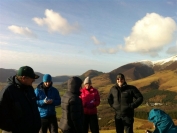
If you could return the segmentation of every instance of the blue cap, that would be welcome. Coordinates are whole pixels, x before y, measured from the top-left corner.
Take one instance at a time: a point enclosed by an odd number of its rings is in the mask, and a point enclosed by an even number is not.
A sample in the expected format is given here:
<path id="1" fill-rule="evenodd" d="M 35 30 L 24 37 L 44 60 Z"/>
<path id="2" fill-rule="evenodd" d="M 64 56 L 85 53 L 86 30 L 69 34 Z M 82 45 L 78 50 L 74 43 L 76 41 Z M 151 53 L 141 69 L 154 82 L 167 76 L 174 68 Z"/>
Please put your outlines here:
<path id="1" fill-rule="evenodd" d="M 43 82 L 51 82 L 52 80 L 52 78 L 50 74 L 45 74 L 43 77 Z"/>

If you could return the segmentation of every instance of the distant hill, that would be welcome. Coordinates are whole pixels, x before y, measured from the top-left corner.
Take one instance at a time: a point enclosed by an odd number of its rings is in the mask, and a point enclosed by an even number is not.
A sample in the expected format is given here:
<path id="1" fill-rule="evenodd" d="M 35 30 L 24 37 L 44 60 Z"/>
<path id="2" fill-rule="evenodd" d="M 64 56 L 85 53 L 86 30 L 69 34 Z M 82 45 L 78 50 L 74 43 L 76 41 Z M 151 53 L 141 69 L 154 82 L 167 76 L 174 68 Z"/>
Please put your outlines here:
<path id="1" fill-rule="evenodd" d="M 104 73 L 99 71 L 93 70 L 89 70 L 87 71 L 80 76 L 79 77 L 83 80 L 87 77 L 89 76 L 91 78 L 98 76 L 103 74 Z"/>
<path id="2" fill-rule="evenodd" d="M 118 73 L 123 73 L 125 76 L 127 82 L 135 85 L 142 91 L 146 91 L 150 89 L 158 89 L 162 90 L 162 89 L 174 91 L 177 91 L 176 86 L 177 86 L 176 82 L 177 76 L 177 55 L 166 59 L 155 61 L 150 61 L 146 60 L 135 62 L 129 63 L 119 67 L 107 73 L 105 73 L 95 70 L 89 70 L 82 74 L 83 75 L 78 76 L 83 80 L 88 76 L 92 78 L 92 82 L 93 86 L 97 87 L 102 87 L 116 83 L 116 77 Z M 6 82 L 6 80 L 9 76 L 14 75 L 16 74 L 16 70 L 12 69 L 8 69 L 0 68 L 0 82 Z M 56 82 L 64 82 L 65 85 L 61 85 L 64 86 L 61 88 L 66 88 L 66 84 L 67 80 L 71 77 L 66 75 L 67 76 L 59 76 L 53 77 L 53 81 Z M 43 74 L 38 72 L 35 72 L 41 77 L 35 81 L 38 82 L 42 81 L 42 78 Z"/>
<path id="3" fill-rule="evenodd" d="M 16 75 L 17 71 L 18 70 L 12 69 L 8 69 L 0 68 L 0 82 L 4 83 L 5 82 L 6 82 L 8 77 Z M 54 83 L 55 82 L 63 82 L 67 81 L 70 77 L 71 76 L 55 76 L 57 77 L 52 77 Z M 38 83 L 42 81 L 42 78 L 44 74 L 43 74 L 39 72 L 34 72 L 41 77 L 39 77 L 39 78 L 34 81 L 37 83 Z"/>
<path id="4" fill-rule="evenodd" d="M 144 78 L 153 74 L 154 74 L 154 71 L 152 67 L 145 65 L 141 63 L 130 63 L 125 65 L 124 65 L 115 69 L 108 73 L 103 74 L 93 78 L 94 85 L 98 86 L 102 86 L 104 85 L 116 83 L 116 77 L 118 74 L 119 73 L 123 73 L 125 75 L 126 81 L 132 81 Z"/>
<path id="5" fill-rule="evenodd" d="M 119 67 L 115 69 L 110 72 L 103 74 L 100 75 L 92 78 L 93 85 L 97 87 L 104 86 L 111 84 L 115 84 L 116 82 L 116 76 L 118 73 L 122 73 L 125 75 L 126 81 L 132 83 L 130 84 L 135 84 L 135 85 L 140 87 L 142 91 L 143 90 L 149 88 L 154 88 L 154 87 L 158 89 L 166 89 L 174 91 L 177 91 L 176 86 L 177 86 L 176 82 L 177 76 L 177 55 L 166 59 L 153 62 L 151 61 L 142 61 L 130 63 L 127 64 Z"/>

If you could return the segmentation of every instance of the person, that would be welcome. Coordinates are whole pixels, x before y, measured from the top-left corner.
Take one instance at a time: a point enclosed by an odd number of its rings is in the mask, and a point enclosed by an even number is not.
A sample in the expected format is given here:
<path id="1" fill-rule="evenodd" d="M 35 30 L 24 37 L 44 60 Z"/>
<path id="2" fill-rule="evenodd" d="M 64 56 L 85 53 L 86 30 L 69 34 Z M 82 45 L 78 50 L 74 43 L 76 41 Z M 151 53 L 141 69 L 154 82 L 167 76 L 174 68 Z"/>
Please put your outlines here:
<path id="1" fill-rule="evenodd" d="M 8 85 L 0 91 L 0 129 L 4 130 L 4 132 L 21 133 L 38 133 L 40 129 L 41 125 L 40 117 L 38 109 L 36 102 L 36 97 L 34 93 L 34 89 L 32 86 L 32 84 L 39 76 L 35 74 L 32 68 L 28 66 L 23 66 L 18 69 L 16 76 L 13 76 L 9 77 L 7 81 Z"/>
<path id="2" fill-rule="evenodd" d="M 41 120 L 41 128 L 40 133 L 47 133 L 48 128 L 50 132 L 51 133 L 58 133 L 58 124 L 57 120 L 55 107 L 60 105 L 61 104 L 61 100 L 59 92 L 55 87 L 54 89 L 53 85 L 52 78 L 50 74 L 45 74 L 43 77 L 43 82 L 40 83 L 35 90 L 35 92 L 37 99 L 38 111 L 39 109 Z"/>
<path id="3" fill-rule="evenodd" d="M 80 95 L 80 91 L 82 83 L 82 80 L 78 77 L 74 77 L 76 76 L 69 78 L 67 85 L 68 87 L 66 93 L 62 96 L 61 101 L 62 115 L 59 123 L 59 127 L 63 133 L 83 133 L 83 119 L 84 121 L 83 108 L 81 98 L 79 97 Z"/>
<path id="4" fill-rule="evenodd" d="M 115 120 L 116 132 L 119 133 L 124 133 L 124 129 L 126 132 L 127 133 L 133 133 L 134 114 L 134 109 L 138 107 L 143 101 L 143 97 L 139 90 L 134 86 L 130 85 L 129 85 L 126 83 L 124 75 L 121 73 L 120 72 L 117 76 L 117 82 L 110 90 L 108 98 L 108 102 L 111 107 L 115 110 Z"/>
<path id="5" fill-rule="evenodd" d="M 159 109 L 151 109 L 149 113 L 148 120 L 154 124 L 155 128 L 156 129 L 152 132 L 149 130 L 144 131 L 147 133 L 177 133 L 177 125 L 176 127 L 173 121 L 169 115 L 163 111 Z"/>
<path id="6" fill-rule="evenodd" d="M 91 80 L 90 77 L 86 77 L 84 81 L 84 86 L 81 90 L 81 94 L 80 98 L 81 97 L 84 110 L 84 132 L 82 133 L 88 133 L 89 127 L 90 125 L 90 129 L 92 133 L 99 133 L 99 129 L 97 113 L 97 107 L 100 103 L 100 97 L 98 92 L 97 89 L 93 88 L 91 84 Z"/>

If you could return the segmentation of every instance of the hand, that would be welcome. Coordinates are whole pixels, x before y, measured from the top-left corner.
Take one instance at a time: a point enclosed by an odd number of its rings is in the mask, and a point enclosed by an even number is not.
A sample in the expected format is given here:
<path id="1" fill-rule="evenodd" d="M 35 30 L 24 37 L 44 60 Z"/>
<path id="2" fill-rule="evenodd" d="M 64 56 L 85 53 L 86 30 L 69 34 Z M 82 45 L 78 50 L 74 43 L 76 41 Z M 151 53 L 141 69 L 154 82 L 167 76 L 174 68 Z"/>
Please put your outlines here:
<path id="1" fill-rule="evenodd" d="M 44 103 L 46 104 L 50 104 L 54 101 L 51 99 L 47 100 L 47 96 L 44 100 Z"/>
<path id="2" fill-rule="evenodd" d="M 44 103 L 47 103 L 47 96 L 44 100 Z"/>
<path id="3" fill-rule="evenodd" d="M 46 104 L 52 104 L 53 100 L 51 99 L 49 100 L 47 100 Z"/>

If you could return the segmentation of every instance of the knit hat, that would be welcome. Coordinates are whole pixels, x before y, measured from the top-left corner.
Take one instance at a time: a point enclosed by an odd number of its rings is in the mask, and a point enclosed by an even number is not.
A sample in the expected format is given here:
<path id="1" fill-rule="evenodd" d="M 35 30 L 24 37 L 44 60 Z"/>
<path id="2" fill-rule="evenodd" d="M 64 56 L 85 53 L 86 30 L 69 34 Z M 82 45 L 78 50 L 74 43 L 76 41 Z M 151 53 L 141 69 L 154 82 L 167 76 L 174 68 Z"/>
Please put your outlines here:
<path id="1" fill-rule="evenodd" d="M 39 76 L 35 74 L 32 68 L 28 66 L 22 66 L 22 68 L 21 66 L 17 72 L 17 76 L 25 76 L 29 77 L 33 79 L 38 79 L 39 77 Z"/>
<path id="2" fill-rule="evenodd" d="M 52 80 L 52 78 L 50 74 L 45 74 L 43 77 L 43 82 L 51 82 Z"/>
<path id="3" fill-rule="evenodd" d="M 120 78 L 125 80 L 125 78 L 123 74 L 121 73 L 120 72 L 117 76 L 117 79 Z"/>
<path id="4" fill-rule="evenodd" d="M 86 77 L 84 81 L 84 85 L 87 84 L 91 84 L 91 79 L 88 77 Z"/>

